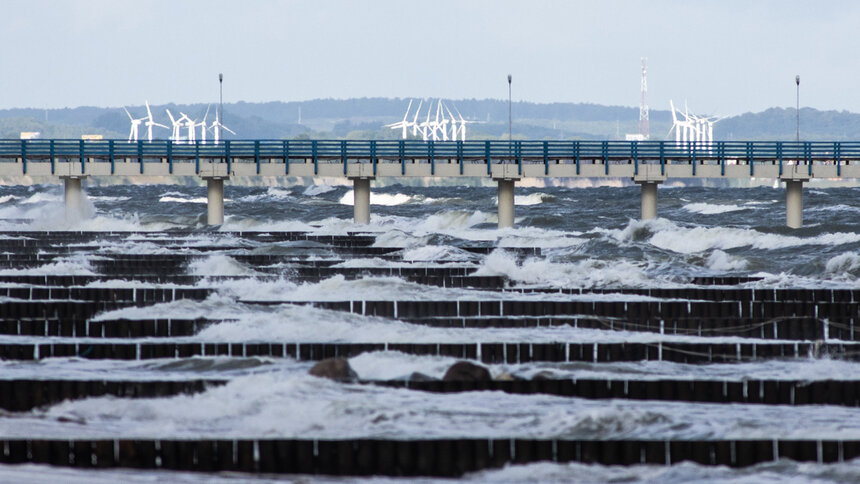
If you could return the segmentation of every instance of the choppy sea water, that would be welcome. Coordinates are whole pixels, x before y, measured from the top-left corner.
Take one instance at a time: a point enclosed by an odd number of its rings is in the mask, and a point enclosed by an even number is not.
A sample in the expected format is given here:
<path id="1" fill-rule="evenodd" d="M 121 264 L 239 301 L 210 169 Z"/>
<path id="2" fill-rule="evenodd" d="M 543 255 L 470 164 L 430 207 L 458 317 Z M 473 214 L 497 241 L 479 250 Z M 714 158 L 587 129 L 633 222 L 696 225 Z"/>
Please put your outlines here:
<path id="1" fill-rule="evenodd" d="M 496 230 L 494 187 L 373 187 L 371 226 L 353 225 L 350 186 L 245 187 L 226 185 L 225 224 L 216 230 L 205 226 L 205 186 L 92 186 L 87 189 L 89 214 L 85 220 L 64 219 L 61 186 L 0 187 L 0 230 L 150 231 L 90 247 L 40 267 L 2 269 L 1 274 L 95 274 L 94 260 L 109 254 L 155 254 L 169 250 L 154 242 L 165 231 L 195 231 L 184 235 L 181 250 L 199 256 L 187 273 L 204 276 L 233 275 L 245 278 L 205 283 L 219 290 L 205 301 L 180 301 L 101 314 L 101 319 L 169 317 L 222 319 L 188 341 L 380 342 L 571 341 L 575 342 L 709 340 L 714 338 L 600 331 L 567 327 L 468 329 L 426 327 L 388 319 L 291 305 L 260 306 L 242 301 L 378 299 L 481 299 L 510 297 L 494 291 L 429 287 L 393 277 L 331 278 L 313 284 L 290 280 L 288 266 L 279 280 L 259 279 L 260 274 L 230 256 L 238 254 L 290 253 L 290 244 L 264 245 L 233 234 L 238 231 L 307 231 L 319 234 L 372 233 L 376 246 L 404 248 L 398 259 L 364 258 L 339 262 L 343 267 L 416 266 L 463 266 L 477 269 L 477 274 L 507 276 L 513 286 L 549 288 L 594 287 L 659 287 L 687 285 L 693 276 L 756 276 L 753 287 L 858 287 L 860 283 L 860 188 L 804 188 L 804 229 L 786 229 L 783 188 L 659 188 L 658 220 L 639 222 L 639 187 L 563 188 L 517 188 L 516 229 Z M 71 401 L 18 414 L 0 414 L 0 433 L 7 437 L 79 438 L 141 437 L 455 438 L 460 437 L 703 439 L 764 438 L 860 438 L 860 409 L 615 400 L 604 401 L 486 392 L 429 395 L 403 390 L 336 383 L 307 376 L 311 363 L 284 358 L 161 360 L 131 362 L 69 358 L 29 362 L 0 361 L 1 378 L 79 378 L 156 379 L 229 378 L 230 384 L 196 395 L 127 401 L 108 397 Z M 484 472 L 467 478 L 477 481 L 563 480 L 672 482 L 737 480 L 748 481 L 840 482 L 858 480 L 857 462 L 828 465 L 781 462 L 738 470 L 684 464 L 670 468 L 537 464 Z M 860 375 L 858 364 L 823 358 L 719 365 L 690 365 L 662 362 L 488 365 L 492 375 L 511 374 L 526 378 L 545 371 L 561 378 L 850 379 Z M 438 378 L 455 359 L 388 352 L 365 353 L 349 361 L 362 379 L 398 379 L 417 371 Z M 180 473 L 58 470 L 37 466 L 0 467 L 0 480 L 104 481 L 163 478 L 188 482 L 214 477 Z M 540 247 L 543 256 L 520 259 L 504 247 Z M 487 256 L 464 251 L 463 246 L 499 247 Z M 139 284 L 120 280 L 98 283 L 110 287 Z M 4 336 L 2 341 L 29 341 L 26 336 Z M 218 476 L 222 480 L 244 479 L 249 476 Z M 333 257 L 321 248 L 318 258 Z"/>

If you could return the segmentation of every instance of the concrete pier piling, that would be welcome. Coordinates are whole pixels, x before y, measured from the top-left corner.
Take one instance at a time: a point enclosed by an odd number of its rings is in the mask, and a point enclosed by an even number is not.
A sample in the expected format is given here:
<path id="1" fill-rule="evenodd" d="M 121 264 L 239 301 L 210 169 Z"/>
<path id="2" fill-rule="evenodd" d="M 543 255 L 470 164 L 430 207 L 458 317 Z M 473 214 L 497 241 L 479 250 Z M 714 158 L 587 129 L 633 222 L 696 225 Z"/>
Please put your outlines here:
<path id="1" fill-rule="evenodd" d="M 498 179 L 498 229 L 514 227 L 514 215 L 515 211 L 514 204 L 514 189 L 515 181 L 510 179 Z"/>
<path id="2" fill-rule="evenodd" d="M 354 206 L 354 222 L 357 224 L 370 224 L 370 178 L 353 178 Z"/>
<path id="3" fill-rule="evenodd" d="M 219 225 L 223 224 L 224 218 L 224 207 L 223 184 L 223 178 L 212 177 L 207 179 L 207 225 Z"/>
<path id="4" fill-rule="evenodd" d="M 82 217 L 83 211 L 83 203 L 82 177 L 73 177 L 63 177 L 64 183 L 64 190 L 65 212 L 67 219 L 78 219 Z"/>
<path id="5" fill-rule="evenodd" d="M 802 227 L 803 220 L 802 213 L 802 189 L 803 181 L 799 180 L 785 180 L 786 186 L 786 223 L 789 228 L 798 228 Z"/>
<path id="6" fill-rule="evenodd" d="M 649 220 L 657 218 L 657 188 L 658 182 L 649 181 L 639 183 L 641 186 L 641 220 Z"/>

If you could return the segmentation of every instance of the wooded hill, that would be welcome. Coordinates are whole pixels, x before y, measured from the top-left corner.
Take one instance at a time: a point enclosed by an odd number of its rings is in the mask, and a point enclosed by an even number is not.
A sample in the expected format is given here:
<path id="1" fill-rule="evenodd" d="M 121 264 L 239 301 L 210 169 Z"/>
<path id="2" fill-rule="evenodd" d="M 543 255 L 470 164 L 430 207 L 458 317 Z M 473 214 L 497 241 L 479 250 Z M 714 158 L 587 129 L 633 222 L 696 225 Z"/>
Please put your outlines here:
<path id="1" fill-rule="evenodd" d="M 300 102 L 230 103 L 224 105 L 224 124 L 235 131 L 240 139 L 287 139 L 304 138 L 327 139 L 397 139 L 401 133 L 383 126 L 403 119 L 410 99 L 388 98 L 358 98 L 354 99 L 320 99 Z M 626 134 L 638 131 L 638 108 L 580 103 L 548 103 L 515 102 L 512 107 L 514 138 L 560 140 L 585 139 L 623 139 Z M 79 107 L 60 109 L 0 109 L 0 138 L 18 138 L 21 131 L 40 131 L 43 138 L 78 138 L 83 134 L 101 134 L 108 138 L 126 139 L 131 124 L 122 108 Z M 723 119 L 714 126 L 716 140 L 794 140 L 796 118 L 794 109 L 772 108 L 758 113 L 748 113 Z M 484 99 L 463 99 L 444 102 L 472 123 L 468 125 L 467 139 L 497 139 L 508 136 L 508 105 L 506 100 Z M 860 114 L 843 111 L 822 111 L 802 107 L 800 114 L 801 138 L 807 140 L 860 140 Z M 177 115 L 180 111 L 200 120 L 209 108 L 208 122 L 214 119 L 215 104 L 152 105 L 152 110 L 157 122 L 170 125 L 165 108 Z M 670 134 L 671 116 L 668 110 L 652 110 L 650 114 L 652 139 L 674 139 L 674 134 Z M 134 117 L 145 117 L 145 106 L 127 106 Z M 170 130 L 156 129 L 156 137 L 163 139 L 169 136 Z M 409 117 L 414 116 L 417 98 Z M 140 134 L 144 136 L 145 128 L 141 125 Z"/>

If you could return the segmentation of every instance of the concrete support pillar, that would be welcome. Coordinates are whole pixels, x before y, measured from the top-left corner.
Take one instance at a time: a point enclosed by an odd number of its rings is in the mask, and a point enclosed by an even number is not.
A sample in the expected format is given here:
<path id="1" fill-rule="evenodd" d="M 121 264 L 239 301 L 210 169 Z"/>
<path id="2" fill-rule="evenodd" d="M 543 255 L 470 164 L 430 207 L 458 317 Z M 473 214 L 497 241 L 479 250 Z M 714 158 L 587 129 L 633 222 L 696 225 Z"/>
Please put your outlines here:
<path id="1" fill-rule="evenodd" d="M 223 224 L 224 218 L 224 207 L 223 184 L 223 178 L 207 178 L 207 206 L 208 210 L 207 225 L 219 225 Z"/>
<path id="2" fill-rule="evenodd" d="M 353 178 L 354 191 L 354 222 L 357 224 L 370 224 L 370 178 Z"/>
<path id="3" fill-rule="evenodd" d="M 799 180 L 785 180 L 786 186 L 786 223 L 789 228 L 798 228 L 802 227 L 802 188 L 803 182 Z"/>
<path id="4" fill-rule="evenodd" d="M 64 177 L 65 201 L 65 210 L 66 218 L 72 220 L 77 220 L 82 218 L 83 214 L 83 206 L 84 202 L 83 198 L 82 181 L 81 177 Z"/>
<path id="5" fill-rule="evenodd" d="M 498 179 L 498 229 L 514 227 L 514 191 L 515 181 L 510 179 Z"/>
<path id="6" fill-rule="evenodd" d="M 657 216 L 657 190 L 658 182 L 641 182 L 641 219 L 646 220 L 655 219 Z"/>

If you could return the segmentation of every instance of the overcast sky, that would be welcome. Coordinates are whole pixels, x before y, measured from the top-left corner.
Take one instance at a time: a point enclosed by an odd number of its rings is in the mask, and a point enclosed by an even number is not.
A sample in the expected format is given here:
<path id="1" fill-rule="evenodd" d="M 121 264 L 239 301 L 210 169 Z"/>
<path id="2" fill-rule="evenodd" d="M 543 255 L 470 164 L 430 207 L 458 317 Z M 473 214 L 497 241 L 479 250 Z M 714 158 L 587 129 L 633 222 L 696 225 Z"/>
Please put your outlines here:
<path id="1" fill-rule="evenodd" d="M 224 72 L 224 102 L 297 101 L 318 98 L 387 97 L 507 98 L 506 74 L 513 74 L 513 99 L 540 102 L 581 102 L 633 106 L 639 103 L 640 57 L 648 57 L 649 102 L 653 109 L 668 109 L 669 100 L 686 101 L 694 112 L 727 115 L 795 105 L 795 74 L 801 75 L 800 105 L 860 112 L 860 1 L 524 1 L 380 0 L 366 1 L 208 0 L 2 0 L 0 12 L 0 108 L 33 107 L 117 106 L 127 104 L 218 101 L 218 72 Z"/>

